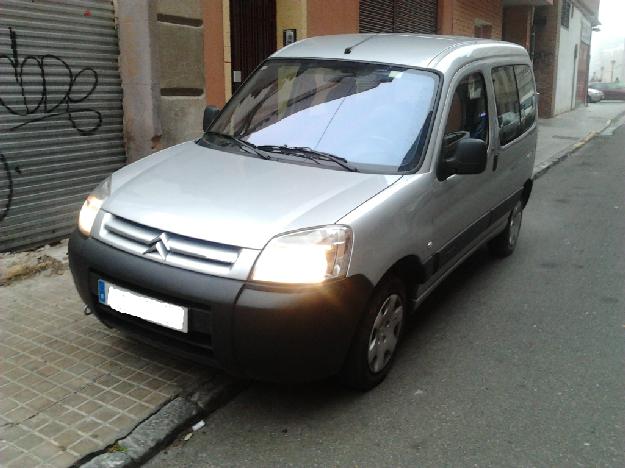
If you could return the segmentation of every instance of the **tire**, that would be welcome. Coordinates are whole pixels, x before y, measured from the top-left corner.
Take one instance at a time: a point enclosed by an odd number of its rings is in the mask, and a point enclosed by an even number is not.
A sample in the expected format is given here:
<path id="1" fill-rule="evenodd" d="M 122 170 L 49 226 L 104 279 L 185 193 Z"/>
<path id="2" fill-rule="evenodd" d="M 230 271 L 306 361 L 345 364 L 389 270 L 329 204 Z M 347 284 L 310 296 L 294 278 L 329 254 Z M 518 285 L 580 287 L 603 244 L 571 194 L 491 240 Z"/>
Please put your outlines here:
<path id="1" fill-rule="evenodd" d="M 365 315 L 361 322 L 339 377 L 344 385 L 354 389 L 365 391 L 371 389 L 383 381 L 392 366 L 398 345 L 403 335 L 406 312 L 406 288 L 402 281 L 394 276 L 386 276 L 376 288 L 367 306 Z"/>
<path id="2" fill-rule="evenodd" d="M 489 251 L 495 256 L 501 258 L 507 257 L 513 253 L 516 247 L 521 227 L 523 210 L 523 204 L 520 199 L 515 205 L 508 218 L 508 222 L 505 229 L 488 243 Z"/>

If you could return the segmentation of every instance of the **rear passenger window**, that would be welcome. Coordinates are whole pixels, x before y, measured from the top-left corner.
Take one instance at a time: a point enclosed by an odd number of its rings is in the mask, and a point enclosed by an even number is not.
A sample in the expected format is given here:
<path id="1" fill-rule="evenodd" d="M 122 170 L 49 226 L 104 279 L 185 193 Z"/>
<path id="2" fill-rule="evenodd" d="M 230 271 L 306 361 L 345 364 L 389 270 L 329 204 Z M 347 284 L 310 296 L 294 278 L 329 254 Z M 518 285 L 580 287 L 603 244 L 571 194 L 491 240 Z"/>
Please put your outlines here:
<path id="1" fill-rule="evenodd" d="M 515 139 L 521 133 L 521 124 L 519 100 L 516 83 L 515 75 L 513 66 L 506 66 L 502 67 L 494 68 L 492 74 L 494 87 L 500 138 L 500 142 L 502 146 Z"/>
<path id="2" fill-rule="evenodd" d="M 520 103 L 521 117 L 521 132 L 527 131 L 534 123 L 536 119 L 535 87 L 531 69 L 526 65 L 518 65 L 514 66 Z"/>
<path id="3" fill-rule="evenodd" d="M 457 141 L 463 138 L 475 138 L 488 142 L 488 122 L 487 103 L 485 83 L 484 79 L 481 73 L 474 73 L 467 76 L 460 82 L 455 91 L 452 100 L 445 131 L 444 139 L 445 147 L 448 147 Z"/>

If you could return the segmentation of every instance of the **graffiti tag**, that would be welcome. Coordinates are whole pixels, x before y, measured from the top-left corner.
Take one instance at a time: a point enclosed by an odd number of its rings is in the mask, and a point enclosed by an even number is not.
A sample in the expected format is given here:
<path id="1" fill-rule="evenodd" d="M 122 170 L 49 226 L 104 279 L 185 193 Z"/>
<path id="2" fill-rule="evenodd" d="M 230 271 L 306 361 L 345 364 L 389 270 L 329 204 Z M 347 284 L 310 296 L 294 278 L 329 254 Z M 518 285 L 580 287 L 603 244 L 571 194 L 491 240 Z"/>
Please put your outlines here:
<path id="1" fill-rule="evenodd" d="M 81 68 L 76 74 L 66 61 L 55 55 L 45 54 L 37 56 L 31 55 L 20 58 L 18 48 L 17 36 L 14 30 L 9 26 L 11 49 L 11 54 L 0 54 L 0 60 L 7 60 L 13 70 L 13 75 L 21 97 L 21 106 L 11 106 L 0 94 L 0 105 L 10 113 L 14 115 L 25 117 L 25 121 L 9 129 L 14 130 L 34 122 L 41 121 L 56 116 L 66 116 L 71 125 L 82 135 L 90 135 L 97 131 L 102 124 L 102 116 L 99 111 L 89 108 L 76 108 L 75 105 L 84 101 L 92 95 L 98 84 L 98 74 L 92 67 Z M 65 80 L 63 85 L 66 89 L 62 91 L 60 96 L 55 96 L 49 91 L 50 71 L 56 68 L 62 70 L 61 75 Z M 28 95 L 28 85 L 24 79 L 27 72 L 34 70 L 40 81 L 40 86 L 33 99 L 32 92 Z M 79 81 L 87 84 L 87 90 L 78 96 L 75 89 Z M 93 118 L 86 120 L 90 123 L 77 122 L 76 116 L 87 114 Z"/>

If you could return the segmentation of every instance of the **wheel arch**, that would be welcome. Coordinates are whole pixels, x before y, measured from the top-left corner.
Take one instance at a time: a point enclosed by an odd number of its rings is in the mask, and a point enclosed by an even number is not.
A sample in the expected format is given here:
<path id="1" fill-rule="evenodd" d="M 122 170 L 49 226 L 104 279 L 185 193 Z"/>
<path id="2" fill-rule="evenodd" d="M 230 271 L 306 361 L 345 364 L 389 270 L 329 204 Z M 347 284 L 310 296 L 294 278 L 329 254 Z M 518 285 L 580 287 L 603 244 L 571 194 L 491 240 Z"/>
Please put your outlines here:
<path id="1" fill-rule="evenodd" d="M 521 198 L 523 203 L 524 208 L 527 204 L 529 200 L 533 187 L 533 183 L 534 183 L 532 179 L 528 179 L 524 184 Z"/>
<path id="2" fill-rule="evenodd" d="M 407 255 L 396 261 L 387 271 L 380 281 L 380 282 L 389 275 L 395 275 L 399 277 L 406 287 L 406 292 L 409 299 L 416 293 L 417 286 L 427 280 L 427 271 L 423 263 L 417 255 Z"/>

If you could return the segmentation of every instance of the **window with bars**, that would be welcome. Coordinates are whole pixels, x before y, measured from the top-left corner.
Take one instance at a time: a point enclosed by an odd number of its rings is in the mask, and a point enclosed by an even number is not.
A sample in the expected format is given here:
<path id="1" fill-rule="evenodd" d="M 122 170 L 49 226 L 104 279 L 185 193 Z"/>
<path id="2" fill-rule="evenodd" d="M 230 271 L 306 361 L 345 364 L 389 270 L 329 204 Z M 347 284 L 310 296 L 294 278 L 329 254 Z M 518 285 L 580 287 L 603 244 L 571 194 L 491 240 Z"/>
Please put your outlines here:
<path id="1" fill-rule="evenodd" d="M 561 21 L 561 25 L 566 28 L 568 29 L 570 24 L 571 10 L 571 1 L 569 0 L 562 0 Z"/>

